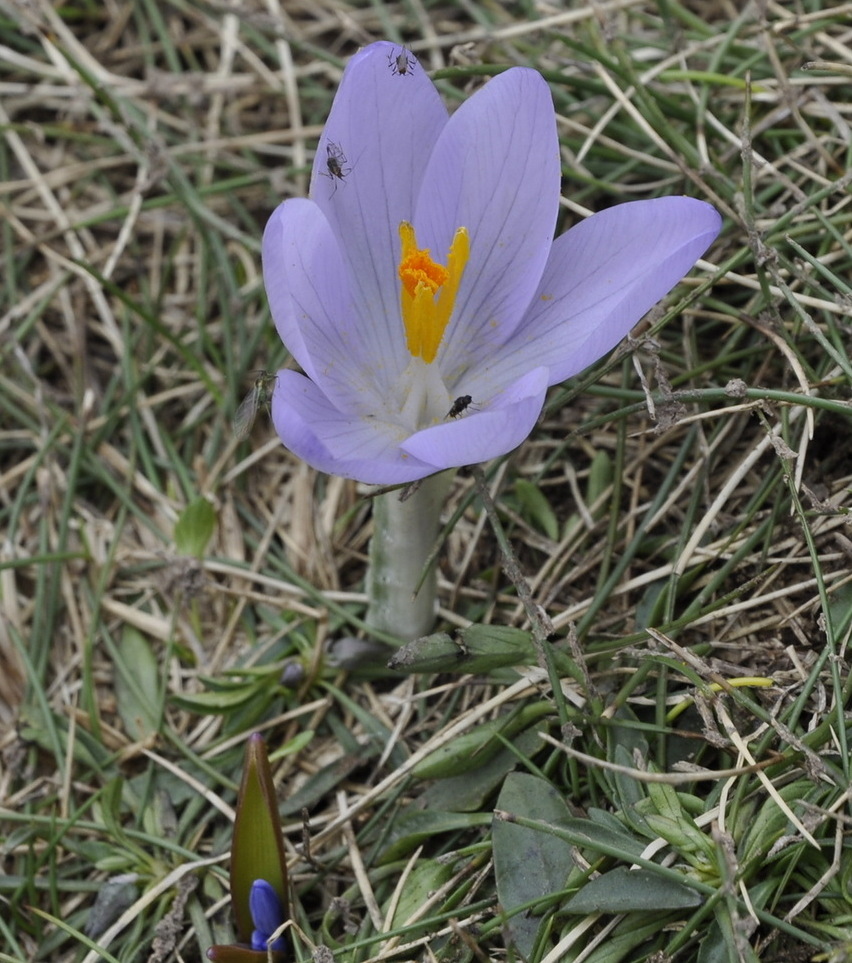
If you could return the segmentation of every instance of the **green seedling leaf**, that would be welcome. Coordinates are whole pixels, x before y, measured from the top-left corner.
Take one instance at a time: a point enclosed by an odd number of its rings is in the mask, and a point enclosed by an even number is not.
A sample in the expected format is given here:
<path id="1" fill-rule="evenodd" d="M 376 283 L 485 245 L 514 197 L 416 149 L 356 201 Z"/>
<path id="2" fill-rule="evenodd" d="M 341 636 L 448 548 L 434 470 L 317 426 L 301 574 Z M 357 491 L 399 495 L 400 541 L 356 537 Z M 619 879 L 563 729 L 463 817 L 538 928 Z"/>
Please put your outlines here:
<path id="1" fill-rule="evenodd" d="M 170 700 L 182 709 L 200 714 L 214 714 L 225 713 L 242 705 L 257 695 L 258 687 L 254 685 L 247 685 L 242 688 L 225 691 L 219 691 L 196 693 L 191 695 L 174 693 L 170 696 Z"/>
<path id="2" fill-rule="evenodd" d="M 492 845 L 498 898 L 508 918 L 507 925 L 517 949 L 525 956 L 529 956 L 536 942 L 542 918 L 530 912 L 513 912 L 562 889 L 574 864 L 571 855 L 572 845 L 548 833 L 535 830 L 501 819 L 494 819 L 492 833 Z M 563 799 L 549 782 L 528 773 L 509 773 L 498 800 L 498 809 L 556 825 L 564 823 L 570 819 L 570 813 Z"/>
<path id="3" fill-rule="evenodd" d="M 488 825 L 491 819 L 490 813 L 448 813 L 429 811 L 408 811 L 396 820 L 387 836 L 388 844 L 381 854 L 380 863 L 388 863 L 403 857 L 421 844 L 429 841 L 442 834 Z"/>
<path id="4" fill-rule="evenodd" d="M 428 859 L 418 859 L 417 863 L 408 875 L 400 898 L 392 918 L 389 922 L 388 928 L 405 926 L 414 914 L 420 914 L 424 905 L 428 901 L 430 896 L 453 876 L 454 868 L 451 862 Z M 405 936 L 408 941 L 419 938 L 417 931 L 411 931 Z"/>
<path id="5" fill-rule="evenodd" d="M 192 501 L 184 510 L 177 521 L 174 528 L 174 537 L 176 550 L 179 554 L 199 558 L 203 557 L 206 548 L 216 528 L 217 518 L 215 508 L 205 497 L 199 497 Z"/>
<path id="6" fill-rule="evenodd" d="M 565 912 L 583 915 L 596 912 L 617 913 L 636 911 L 655 911 L 692 908 L 701 904 L 702 898 L 694 889 L 645 869 L 631 870 L 625 867 L 618 867 L 588 882 L 581 891 L 562 907 Z"/>
<path id="7" fill-rule="evenodd" d="M 504 746 L 497 734 L 508 740 L 518 733 L 528 728 L 544 716 L 552 713 L 553 709 L 550 703 L 540 702 L 526 705 L 504 717 L 482 724 L 473 730 L 463 734 L 424 758 L 413 770 L 413 776 L 422 779 L 444 778 L 463 774 L 488 762 Z"/>
<path id="8" fill-rule="evenodd" d="M 790 826 L 788 817 L 771 797 L 767 797 L 754 814 L 749 812 L 750 819 L 740 861 L 743 866 L 749 866 L 754 859 L 762 858 Z M 789 805 L 795 804 L 798 800 L 805 799 L 814 788 L 814 784 L 806 779 L 800 779 L 778 790 L 780 797 Z"/>
<path id="9" fill-rule="evenodd" d="M 559 540 L 559 523 L 547 499 L 539 487 L 524 479 L 517 479 L 514 484 L 514 488 L 519 504 L 522 516 L 533 524 L 548 537 L 555 542 Z"/>
<path id="10" fill-rule="evenodd" d="M 649 836 L 655 835 L 650 829 L 638 807 L 646 797 L 643 784 L 621 771 L 616 771 L 611 775 L 616 797 L 620 804 L 620 812 L 633 829 Z M 613 761 L 618 765 L 627 769 L 635 768 L 635 763 L 631 754 L 625 746 L 616 745 L 613 754 Z"/>
<path id="11" fill-rule="evenodd" d="M 118 712 L 130 737 L 138 741 L 144 741 L 159 731 L 161 715 L 160 670 L 156 657 L 148 640 L 141 632 L 126 624 L 122 632 L 120 647 L 117 651 L 115 665 L 116 670 L 115 685 Z"/>
<path id="12" fill-rule="evenodd" d="M 539 734 L 547 728 L 546 723 L 541 722 L 512 738 L 512 749 L 504 747 L 486 764 L 462 775 L 438 780 L 431 784 L 421 796 L 419 802 L 422 808 L 429 810 L 464 812 L 482 811 L 488 799 L 503 782 L 507 774 L 519 765 L 519 759 L 530 759 L 545 746 Z"/>
<path id="13" fill-rule="evenodd" d="M 650 812 L 647 807 L 643 807 L 643 814 L 646 822 L 650 829 L 668 842 L 682 853 L 702 852 L 709 860 L 713 853 L 713 845 L 707 836 L 703 833 L 684 809 L 678 792 L 670 785 L 654 782 L 647 784 L 648 802 L 656 808 L 656 813 Z"/>
<path id="14" fill-rule="evenodd" d="M 606 450 L 599 449 L 593 457 L 589 472 L 587 486 L 587 502 L 591 507 L 612 483 L 613 477 L 612 459 Z M 598 508 L 593 517 L 597 520 L 606 512 L 606 505 Z"/>

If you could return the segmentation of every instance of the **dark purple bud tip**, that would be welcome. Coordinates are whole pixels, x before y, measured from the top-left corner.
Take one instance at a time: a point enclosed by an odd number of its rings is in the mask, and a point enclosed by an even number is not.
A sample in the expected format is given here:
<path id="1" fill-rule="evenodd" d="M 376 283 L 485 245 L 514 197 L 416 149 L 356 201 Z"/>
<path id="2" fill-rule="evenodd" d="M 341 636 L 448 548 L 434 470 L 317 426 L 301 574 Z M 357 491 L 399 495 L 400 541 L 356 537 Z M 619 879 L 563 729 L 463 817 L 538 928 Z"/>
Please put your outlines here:
<path id="1" fill-rule="evenodd" d="M 262 950 L 285 951 L 286 941 L 282 935 L 269 945 L 269 938 L 285 921 L 281 900 L 272 885 L 264 879 L 257 879 L 252 884 L 249 896 L 249 906 L 254 928 L 251 938 L 251 945 L 253 950 Z"/>

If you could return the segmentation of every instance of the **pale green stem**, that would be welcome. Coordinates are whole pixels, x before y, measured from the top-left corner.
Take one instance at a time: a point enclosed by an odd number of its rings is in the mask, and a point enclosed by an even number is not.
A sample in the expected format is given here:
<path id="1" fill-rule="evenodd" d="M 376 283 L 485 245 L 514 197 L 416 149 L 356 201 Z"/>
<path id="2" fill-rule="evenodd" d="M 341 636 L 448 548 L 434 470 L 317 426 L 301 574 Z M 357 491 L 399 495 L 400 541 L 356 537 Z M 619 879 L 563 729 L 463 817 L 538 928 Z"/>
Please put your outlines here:
<path id="1" fill-rule="evenodd" d="M 404 501 L 400 501 L 400 492 L 396 491 L 377 496 L 373 504 L 373 534 L 370 546 L 370 566 L 367 579 L 367 589 L 369 600 L 366 621 L 370 627 L 408 642 L 432 631 L 436 613 L 436 570 L 433 564 L 424 575 L 424 570 L 439 530 L 441 509 L 453 475 L 451 470 L 424 479 L 417 490 Z"/>

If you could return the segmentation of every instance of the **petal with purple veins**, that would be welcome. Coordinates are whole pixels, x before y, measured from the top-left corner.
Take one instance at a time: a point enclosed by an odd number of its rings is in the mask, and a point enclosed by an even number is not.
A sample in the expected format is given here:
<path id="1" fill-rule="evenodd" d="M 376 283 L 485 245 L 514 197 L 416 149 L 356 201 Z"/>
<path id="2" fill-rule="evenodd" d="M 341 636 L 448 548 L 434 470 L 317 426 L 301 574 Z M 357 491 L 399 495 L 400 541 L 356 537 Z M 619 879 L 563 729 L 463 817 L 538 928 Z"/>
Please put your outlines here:
<path id="1" fill-rule="evenodd" d="M 404 76 L 392 71 L 392 58 L 400 49 L 397 45 L 381 42 L 370 45 L 349 60 L 317 150 L 311 185 L 311 197 L 325 213 L 342 246 L 357 305 L 363 318 L 399 316 L 399 293 L 395 270 L 399 260 L 399 222 L 412 220 L 415 199 L 431 151 L 449 115 L 435 87 L 419 63 L 412 57 L 413 66 Z M 343 179 L 328 176 L 329 150 L 342 152 Z"/>
<path id="2" fill-rule="evenodd" d="M 533 365 L 548 365 L 551 385 L 579 373 L 615 346 L 630 330 L 685 275 L 718 235 L 722 218 L 708 203 L 685 197 L 668 197 L 623 203 L 586 219 L 556 240 L 531 308 L 512 338 L 487 361 L 491 378 L 513 379 Z"/>
<path id="3" fill-rule="evenodd" d="M 470 413 L 451 421 L 425 429 L 413 435 L 403 443 L 402 447 L 421 460 L 446 468 L 478 463 L 503 455 L 517 447 L 529 434 L 540 414 L 548 385 L 548 369 L 541 367 L 525 374 L 489 402 L 487 409 L 477 411 L 473 400 Z"/>
<path id="4" fill-rule="evenodd" d="M 406 434 L 399 427 L 375 417 L 364 417 L 339 411 L 312 381 L 294 371 L 282 370 L 278 374 L 271 404 L 273 421 L 280 438 L 288 449 L 319 470 L 371 484 L 400 484 L 416 480 L 438 471 L 445 466 L 426 463 L 401 449 L 400 444 Z"/>
<path id="5" fill-rule="evenodd" d="M 263 239 L 263 275 L 271 312 L 281 339 L 304 370 L 339 406 L 349 405 L 355 392 L 373 396 L 373 403 L 398 377 L 397 365 L 407 363 L 397 322 L 392 333 L 382 324 L 383 316 L 379 315 L 365 323 L 359 318 L 351 296 L 347 272 L 339 245 L 324 215 L 312 201 L 292 198 L 279 206 L 268 222 Z M 394 334 L 399 349 L 394 351 Z"/>
<path id="6" fill-rule="evenodd" d="M 482 353 L 505 341 L 521 319 L 542 275 L 553 239 L 560 187 L 560 161 L 554 111 L 549 88 L 538 72 L 515 67 L 492 79 L 453 114 L 437 142 L 425 174 L 414 221 L 421 247 L 431 248 L 434 256 L 443 256 L 459 226 L 468 228 L 472 249 L 439 358 L 442 368 L 475 363 L 470 353 Z"/>

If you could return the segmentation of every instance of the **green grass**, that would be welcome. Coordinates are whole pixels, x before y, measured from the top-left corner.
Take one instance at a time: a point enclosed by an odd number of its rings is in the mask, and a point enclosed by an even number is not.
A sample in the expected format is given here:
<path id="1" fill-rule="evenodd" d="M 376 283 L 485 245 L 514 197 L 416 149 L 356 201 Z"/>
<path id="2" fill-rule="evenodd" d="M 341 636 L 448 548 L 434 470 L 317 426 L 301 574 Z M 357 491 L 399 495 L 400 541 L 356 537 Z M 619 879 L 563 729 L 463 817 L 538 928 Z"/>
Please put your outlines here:
<path id="1" fill-rule="evenodd" d="M 0 12 L 0 611 L 0 962 L 201 961 L 208 945 L 231 940 L 226 859 L 245 737 L 259 728 L 269 741 L 291 866 L 296 960 L 326 946 L 341 963 L 389 960 L 641 961 L 847 960 L 852 954 L 849 827 L 852 576 L 849 529 L 852 299 L 848 9 L 817 3 L 746 5 L 668 0 L 593 6 L 434 2 L 211 5 L 177 0 L 103 4 L 39 0 Z M 328 643 L 362 634 L 370 501 L 354 483 L 318 475 L 281 447 L 261 409 L 249 441 L 234 440 L 231 419 L 258 373 L 285 363 L 260 284 L 259 243 L 266 217 L 284 196 L 299 196 L 343 64 L 359 44 L 384 37 L 408 45 L 434 74 L 451 108 L 506 64 L 536 66 L 551 84 L 563 151 L 564 225 L 618 201 L 682 192 L 714 202 L 726 218 L 723 233 L 698 267 L 611 358 L 551 393 L 544 417 L 522 449 L 484 469 L 497 517 L 487 518 L 470 472 L 457 475 L 448 506 L 438 582 L 444 628 L 474 623 L 530 630 L 530 614 L 499 553 L 507 544 L 554 633 L 537 647 L 528 632 L 504 639 L 518 657 L 483 670 L 477 635 L 437 672 L 337 671 L 326 656 Z"/>

